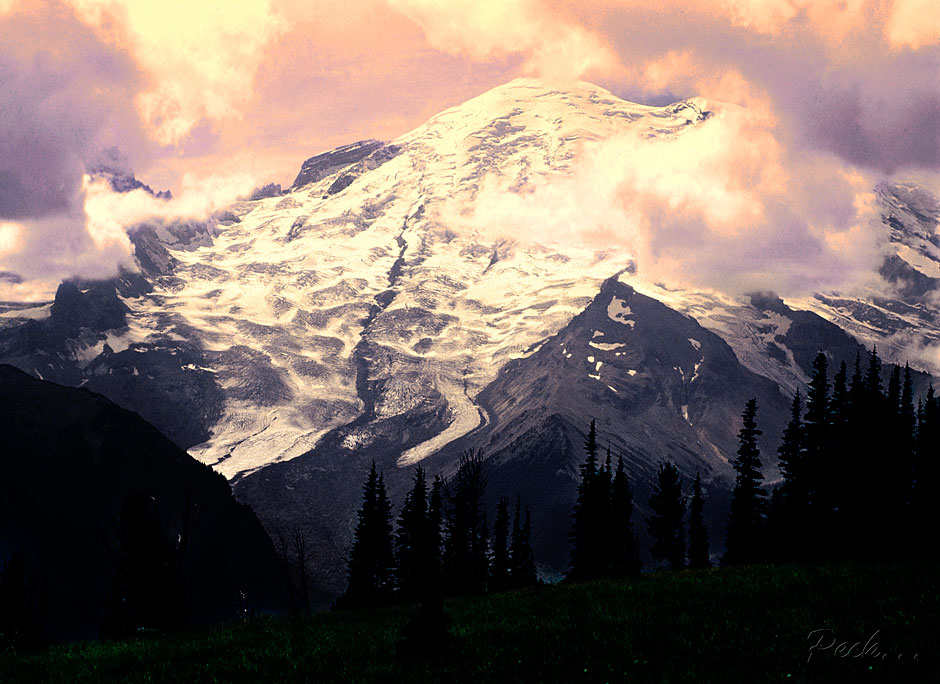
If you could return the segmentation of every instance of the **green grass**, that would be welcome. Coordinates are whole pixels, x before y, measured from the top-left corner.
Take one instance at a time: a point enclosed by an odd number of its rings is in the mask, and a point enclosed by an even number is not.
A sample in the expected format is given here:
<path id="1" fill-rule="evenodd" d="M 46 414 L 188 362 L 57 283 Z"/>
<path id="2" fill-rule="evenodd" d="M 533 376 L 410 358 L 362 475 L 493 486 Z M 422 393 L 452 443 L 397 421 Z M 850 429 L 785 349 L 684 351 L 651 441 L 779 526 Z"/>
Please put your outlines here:
<path id="1" fill-rule="evenodd" d="M 317 615 L 307 620 L 267 618 L 128 642 L 93 642 L 53 648 L 45 652 L 0 655 L 0 682 L 355 682 L 749 682 L 940 682 L 940 586 L 937 566 L 898 564 L 835 564 L 819 566 L 754 567 L 652 574 L 631 582 L 608 581 L 543 587 L 485 597 L 452 599 L 444 603 L 453 635 L 446 652 L 401 655 L 400 635 L 417 610 L 412 606 Z M 860 643 L 847 658 L 819 649 L 808 664 L 810 630 L 830 629 L 837 642 Z M 879 629 L 875 641 L 882 656 L 853 657 Z"/>

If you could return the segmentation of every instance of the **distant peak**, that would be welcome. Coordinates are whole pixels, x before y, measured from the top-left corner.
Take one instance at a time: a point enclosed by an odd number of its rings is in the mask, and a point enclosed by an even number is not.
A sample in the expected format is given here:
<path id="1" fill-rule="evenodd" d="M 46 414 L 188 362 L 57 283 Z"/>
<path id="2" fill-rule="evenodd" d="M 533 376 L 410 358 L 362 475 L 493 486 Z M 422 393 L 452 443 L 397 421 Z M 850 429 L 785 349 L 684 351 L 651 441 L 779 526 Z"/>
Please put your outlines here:
<path id="1" fill-rule="evenodd" d="M 294 190 L 310 183 L 318 181 L 335 171 L 341 168 L 355 163 L 383 147 L 385 143 L 374 139 L 367 139 L 344 145 L 316 155 L 306 160 L 293 184 Z"/>

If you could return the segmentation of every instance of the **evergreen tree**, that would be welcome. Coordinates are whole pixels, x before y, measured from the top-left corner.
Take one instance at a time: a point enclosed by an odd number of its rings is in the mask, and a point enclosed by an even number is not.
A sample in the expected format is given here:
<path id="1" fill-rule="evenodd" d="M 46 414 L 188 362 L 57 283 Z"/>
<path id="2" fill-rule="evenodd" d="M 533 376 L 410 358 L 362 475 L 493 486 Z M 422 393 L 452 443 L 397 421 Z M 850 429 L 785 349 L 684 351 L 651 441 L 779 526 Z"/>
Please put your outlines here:
<path id="1" fill-rule="evenodd" d="M 916 432 L 916 417 L 914 405 L 914 390 L 910 364 L 905 365 L 900 410 L 902 433 L 909 442 L 904 446 L 905 450 L 913 451 L 913 439 Z"/>
<path id="2" fill-rule="evenodd" d="M 883 388 L 881 376 L 882 363 L 877 352 L 877 347 L 874 345 L 872 351 L 869 357 L 869 362 L 865 378 L 865 390 L 870 402 L 881 405 L 883 397 Z"/>
<path id="3" fill-rule="evenodd" d="M 458 593 L 481 593 L 486 591 L 489 570 L 488 547 L 488 532 L 484 502 L 486 483 L 484 460 L 480 454 L 471 450 L 461 456 L 458 468 L 449 487 L 446 529 L 446 537 L 444 541 L 444 572 L 446 580 L 451 590 Z"/>
<path id="4" fill-rule="evenodd" d="M 429 546 L 431 551 L 432 565 L 432 575 L 431 580 L 432 584 L 428 591 L 435 592 L 440 591 L 443 559 L 443 530 L 445 481 L 442 476 L 438 474 L 433 481 L 429 498 L 428 514 L 429 536 Z"/>
<path id="5" fill-rule="evenodd" d="M 851 403 L 848 383 L 847 366 L 843 360 L 833 379 L 831 404 L 830 405 L 831 423 L 834 429 L 838 427 L 843 427 L 849 419 L 850 403 Z"/>
<path id="6" fill-rule="evenodd" d="M 609 514 L 610 498 L 613 478 L 614 474 L 612 464 L 612 459 L 609 445 L 606 450 L 606 456 L 604 465 L 600 472 L 600 481 L 598 485 L 598 494 L 602 509 L 601 514 L 605 517 Z"/>
<path id="7" fill-rule="evenodd" d="M 884 394 L 881 373 L 883 364 L 876 350 L 873 346 L 865 377 L 865 392 L 858 416 L 859 449 L 856 464 L 858 481 L 853 483 L 853 505 L 847 520 L 848 525 L 847 536 L 852 540 L 851 555 L 869 558 L 885 557 L 897 531 L 891 529 L 883 506 L 872 505 L 872 495 L 876 492 L 881 492 L 880 499 L 885 502 L 884 494 L 896 489 L 892 482 L 893 474 L 885 469 L 885 456 L 895 449 L 894 438 L 898 403 L 891 407 L 891 400 Z"/>
<path id="8" fill-rule="evenodd" d="M 893 364 L 887 390 L 887 403 L 889 411 L 893 415 L 899 414 L 901 401 L 901 369 L 899 365 Z"/>
<path id="9" fill-rule="evenodd" d="M 390 584 L 394 578 L 392 574 L 394 570 L 394 544 L 392 503 L 388 496 L 384 478 L 384 474 L 380 473 L 378 478 L 377 497 L 377 518 L 383 523 L 379 526 L 381 530 L 380 543 L 380 558 L 384 562 L 387 573 L 385 583 Z"/>
<path id="10" fill-rule="evenodd" d="M 598 479 L 595 484 L 595 492 L 594 497 L 597 507 L 596 515 L 598 522 L 598 555 L 597 576 L 609 576 L 614 573 L 615 539 L 617 534 L 613 526 L 612 514 L 612 487 L 614 474 L 610 446 L 606 450 L 606 456 L 604 464 L 600 470 Z"/>
<path id="11" fill-rule="evenodd" d="M 782 481 L 781 485 L 775 489 L 775 499 L 771 508 L 771 523 L 776 557 L 786 561 L 801 558 L 802 536 L 806 529 L 808 518 L 808 497 L 806 479 L 802 469 L 804 445 L 802 416 L 803 412 L 802 399 L 798 389 L 791 405 L 790 419 L 784 431 L 777 451 Z"/>
<path id="12" fill-rule="evenodd" d="M 700 474 L 697 473 L 693 485 L 693 495 L 690 503 L 689 522 L 689 567 L 696 569 L 711 567 L 709 548 L 709 541 L 707 529 L 704 519 L 704 493 Z"/>
<path id="13" fill-rule="evenodd" d="M 436 572 L 436 561 L 432 525 L 429 507 L 426 475 L 424 469 L 419 466 L 416 470 L 412 489 L 406 496 L 400 512 L 396 540 L 396 578 L 399 590 L 405 598 L 420 598 L 428 590 Z"/>
<path id="14" fill-rule="evenodd" d="M 389 599 L 390 594 L 394 556 L 393 552 L 391 503 L 387 496 L 383 476 L 379 474 L 374 460 L 363 488 L 363 502 L 358 514 L 358 520 L 348 564 L 348 587 L 339 604 L 358 604 L 375 605 Z"/>
<path id="15" fill-rule="evenodd" d="M 603 469 L 598 467 L 596 432 L 595 421 L 592 420 L 584 446 L 586 457 L 580 469 L 581 478 L 569 536 L 571 547 L 571 563 L 568 579 L 586 579 L 601 576 L 606 568 L 608 553 L 606 546 L 608 525 L 606 514 L 608 490 Z"/>
<path id="16" fill-rule="evenodd" d="M 805 494 L 801 495 L 799 490 L 806 487 L 802 479 L 800 469 L 803 450 L 803 424 L 802 417 L 803 411 L 801 394 L 798 389 L 792 401 L 790 419 L 784 431 L 778 451 L 779 469 L 783 478 L 782 489 L 782 494 L 792 500 L 805 499 Z"/>
<path id="17" fill-rule="evenodd" d="M 182 560 L 176 540 L 165 529 L 158 516 L 154 498 L 143 495 L 135 495 L 127 498 L 122 505 L 118 520 L 115 571 L 110 594 L 105 602 L 105 614 L 101 626 L 101 635 L 110 638 L 126 638 L 142 629 L 163 631 L 178 628 L 185 625 L 188 615 L 181 571 Z"/>
<path id="18" fill-rule="evenodd" d="M 612 573 L 616 576 L 637 576 L 640 572 L 639 548 L 633 527 L 633 492 L 625 472 L 622 456 L 619 456 L 611 487 L 611 541 Z"/>
<path id="19" fill-rule="evenodd" d="M 846 472 L 852 467 L 853 453 L 849 448 L 851 431 L 851 404 L 846 362 L 842 362 L 833 379 L 832 396 L 830 406 L 830 435 L 828 460 L 829 466 L 826 473 L 825 487 L 830 494 L 832 528 L 839 540 L 829 539 L 833 547 L 844 546 L 844 536 L 838 533 L 845 527 L 846 481 Z"/>
<path id="20" fill-rule="evenodd" d="M 660 465 L 655 486 L 648 505 L 652 515 L 647 518 L 647 528 L 654 541 L 650 552 L 654 558 L 667 564 L 673 570 L 681 569 L 685 564 L 685 531 L 684 526 L 685 500 L 682 494 L 682 484 L 678 469 L 675 464 L 667 462 Z"/>
<path id="21" fill-rule="evenodd" d="M 501 497 L 498 503 L 493 530 L 492 546 L 493 550 L 492 565 L 490 577 L 490 591 L 501 591 L 510 587 L 510 552 L 509 505 L 507 497 Z"/>
<path id="22" fill-rule="evenodd" d="M 931 383 L 922 402 L 918 417 L 918 425 L 914 466 L 914 479 L 912 491 L 912 514 L 917 523 L 916 530 L 936 530 L 940 525 L 940 509 L 933 497 L 940 488 L 940 469 L 937 457 L 940 440 L 940 404 Z M 915 546 L 916 555 L 925 560 L 940 560 L 940 547 L 935 543 L 926 543 L 922 541 Z"/>
<path id="23" fill-rule="evenodd" d="M 538 583 L 537 573 L 531 543 L 531 518 L 530 511 L 526 508 L 523 516 L 521 500 L 517 498 L 514 512 L 512 538 L 510 552 L 510 580 L 513 587 L 522 587 L 534 585 Z"/>
<path id="24" fill-rule="evenodd" d="M 856 409 L 860 408 L 864 402 L 865 388 L 865 383 L 863 374 L 861 368 L 861 357 L 860 352 L 857 352 L 855 360 L 853 373 L 849 387 L 849 402 L 850 406 Z"/>
<path id="25" fill-rule="evenodd" d="M 807 501 L 807 519 L 800 531 L 802 542 L 812 556 L 817 557 L 830 547 L 827 543 L 833 532 L 833 518 L 834 502 L 833 483 L 837 481 L 832 444 L 832 426 L 827 356 L 820 351 L 814 359 L 812 376 L 807 389 L 807 401 L 804 425 L 804 448 L 802 456 L 803 473 L 805 478 Z"/>
<path id="26" fill-rule="evenodd" d="M 895 494 L 891 524 L 896 533 L 897 547 L 894 555 L 911 555 L 912 545 L 916 543 L 916 534 L 914 530 L 922 523 L 913 513 L 913 497 L 915 458 L 915 442 L 917 431 L 917 423 L 913 399 L 914 395 L 913 380 L 909 364 L 905 364 L 898 417 L 896 456 L 893 460 L 897 473 L 895 484 Z"/>
<path id="27" fill-rule="evenodd" d="M 738 434 L 739 445 L 736 458 L 733 463 L 736 474 L 735 485 L 733 489 L 724 560 L 726 564 L 748 563 L 760 560 L 763 555 L 763 532 L 766 502 L 766 492 L 761 486 L 762 479 L 760 455 L 757 439 L 762 433 L 757 427 L 756 418 L 757 406 L 755 398 L 747 402 L 742 416 L 743 424 Z"/>
<path id="28" fill-rule="evenodd" d="M 876 438 L 872 421 L 880 421 L 876 407 L 872 407 L 869 395 L 867 379 L 862 369 L 861 353 L 857 353 L 852 377 L 849 387 L 849 405 L 845 431 L 842 438 L 841 452 L 844 456 L 841 460 L 842 490 L 839 505 L 838 528 L 832 541 L 840 546 L 841 556 L 858 557 L 861 549 L 870 544 L 871 529 L 866 529 L 865 517 L 870 506 L 870 498 L 867 492 L 870 484 L 869 469 L 873 467 L 872 456 L 873 449 L 871 441 Z M 870 358 L 869 367 L 873 364 Z"/>

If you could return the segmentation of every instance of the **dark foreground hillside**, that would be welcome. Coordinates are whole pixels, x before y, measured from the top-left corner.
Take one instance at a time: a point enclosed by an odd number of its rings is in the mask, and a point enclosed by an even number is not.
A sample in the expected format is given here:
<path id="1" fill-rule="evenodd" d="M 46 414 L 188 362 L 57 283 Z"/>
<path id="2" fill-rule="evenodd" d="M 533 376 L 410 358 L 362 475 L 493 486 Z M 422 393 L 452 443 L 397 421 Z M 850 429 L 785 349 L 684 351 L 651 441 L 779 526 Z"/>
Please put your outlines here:
<path id="1" fill-rule="evenodd" d="M 122 548 L 118 526 L 129 500 L 144 503 L 172 548 L 179 575 L 178 595 L 159 596 L 153 601 L 179 600 L 179 620 L 199 624 L 231 619 L 244 610 L 278 610 L 286 607 L 282 570 L 271 541 L 252 511 L 235 500 L 225 479 L 181 450 L 142 418 L 89 391 L 41 381 L 10 366 L 0 365 L 0 565 L 13 558 L 22 559 L 29 588 L 27 600 L 42 641 L 93 638 L 98 632 L 110 597 L 123 601 L 124 594 L 113 593 L 117 562 L 132 544 L 147 544 L 127 534 Z M 150 576 L 140 589 L 145 601 L 157 593 Z M 143 548 L 137 557 L 165 559 L 151 548 Z M 0 625 L 8 624 L 7 616 L 0 615 Z M 0 644 L 7 642 L 9 635 L 0 634 Z"/>
<path id="2" fill-rule="evenodd" d="M 898 564 L 840 564 L 821 566 L 748 567 L 647 575 L 630 583 L 609 581 L 544 587 L 484 597 L 448 600 L 443 606 L 452 626 L 446 652 L 435 652 L 423 642 L 403 650 L 401 638 L 417 609 L 407 606 L 371 611 L 321 614 L 307 620 L 259 619 L 206 630 L 122 643 L 88 643 L 29 654 L 0 656 L 0 680 L 7 682 L 502 682 L 833 682 L 928 682 L 940 679 L 940 585 L 937 566 Z"/>

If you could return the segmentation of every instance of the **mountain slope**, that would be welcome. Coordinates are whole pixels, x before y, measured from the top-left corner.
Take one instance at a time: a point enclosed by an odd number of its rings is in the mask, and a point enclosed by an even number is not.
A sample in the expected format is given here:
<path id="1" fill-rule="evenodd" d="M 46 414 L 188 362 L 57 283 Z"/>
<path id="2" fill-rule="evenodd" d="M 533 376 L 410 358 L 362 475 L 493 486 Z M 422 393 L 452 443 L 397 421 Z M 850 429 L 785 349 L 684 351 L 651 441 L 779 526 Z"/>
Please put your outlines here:
<path id="1" fill-rule="evenodd" d="M 138 416 L 95 394 L 38 380 L 8 365 L 0 365 L 0 431 L 4 436 L 0 485 L 0 558 L 22 551 L 30 571 L 46 591 L 47 625 L 51 638 L 94 637 L 111 583 L 115 528 L 124 499 L 141 494 L 152 498 L 164 525 L 179 525 L 184 510 L 195 511 L 193 533 L 184 558 L 184 572 L 194 622 L 234 618 L 245 604 L 254 609 L 284 609 L 280 569 L 272 544 L 253 513 L 235 501 L 225 480 L 186 454 Z"/>

